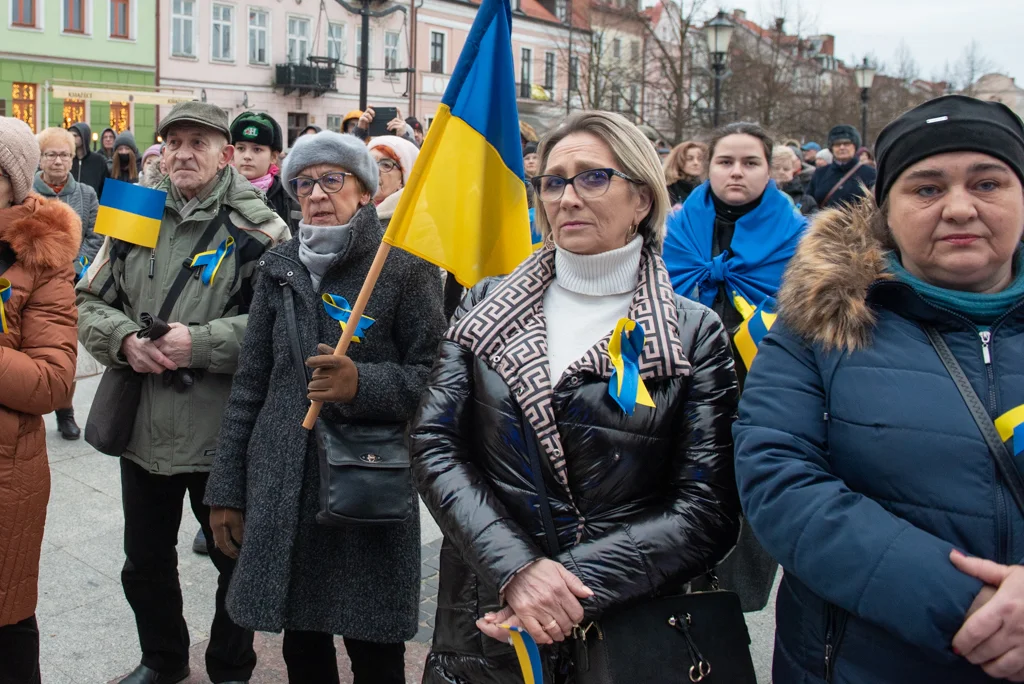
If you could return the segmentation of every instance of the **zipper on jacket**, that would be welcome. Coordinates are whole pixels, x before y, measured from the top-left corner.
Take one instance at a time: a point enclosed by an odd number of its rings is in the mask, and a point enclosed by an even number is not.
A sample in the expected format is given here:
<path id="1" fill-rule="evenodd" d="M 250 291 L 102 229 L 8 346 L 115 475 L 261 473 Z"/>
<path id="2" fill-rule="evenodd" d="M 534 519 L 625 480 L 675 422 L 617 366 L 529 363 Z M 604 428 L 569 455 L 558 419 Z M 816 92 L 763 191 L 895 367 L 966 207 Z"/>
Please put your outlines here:
<path id="1" fill-rule="evenodd" d="M 1006 564 L 1008 553 L 1008 545 L 1009 513 L 1000 477 L 997 471 L 996 476 L 997 527 L 997 545 L 999 562 Z M 988 385 L 988 409 L 991 415 L 997 413 L 997 402 L 994 371 L 991 353 L 992 334 L 990 330 L 979 331 L 982 347 L 982 355 L 985 366 Z"/>
<path id="2" fill-rule="evenodd" d="M 825 611 L 826 626 L 824 652 L 824 680 L 827 684 L 832 682 L 835 671 L 835 664 L 838 657 L 838 651 L 840 647 L 848 616 L 847 612 L 828 602 Z"/>
<path id="3" fill-rule="evenodd" d="M 155 273 L 155 249 L 151 249 L 148 270 L 148 277 L 153 280 Z"/>

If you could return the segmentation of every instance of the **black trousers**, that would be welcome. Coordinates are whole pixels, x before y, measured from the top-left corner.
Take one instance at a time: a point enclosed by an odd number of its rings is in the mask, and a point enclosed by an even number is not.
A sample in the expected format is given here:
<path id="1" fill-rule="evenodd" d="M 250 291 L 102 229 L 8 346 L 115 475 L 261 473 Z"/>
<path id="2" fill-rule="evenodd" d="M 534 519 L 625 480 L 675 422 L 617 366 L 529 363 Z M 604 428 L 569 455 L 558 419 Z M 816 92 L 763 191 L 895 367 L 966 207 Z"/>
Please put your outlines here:
<path id="1" fill-rule="evenodd" d="M 39 633 L 35 615 L 11 625 L 0 626 L 0 684 L 40 684 L 39 658 Z"/>
<path id="2" fill-rule="evenodd" d="M 320 632 L 285 630 L 282 650 L 288 673 L 289 684 L 340 684 L 333 635 Z M 351 663 L 354 684 L 405 684 L 404 643 L 382 644 L 344 638 L 344 644 Z"/>
<path id="3" fill-rule="evenodd" d="M 189 635 L 183 615 L 183 603 L 177 568 L 176 548 L 184 495 L 188 492 L 193 512 L 208 540 L 214 539 L 209 524 L 209 508 L 202 503 L 208 476 L 205 472 L 165 476 L 152 474 L 127 459 L 121 458 L 122 493 L 125 522 L 125 546 L 126 560 L 122 573 L 122 583 L 125 595 L 135 614 L 142 653 L 142 664 L 159 672 L 175 672 L 189 663 Z M 252 632 L 235 625 L 225 610 L 225 598 L 235 562 L 210 544 L 209 555 L 220 574 L 215 600 L 215 613 L 205 658 L 207 672 L 214 683 L 249 679 L 256 663 Z"/>

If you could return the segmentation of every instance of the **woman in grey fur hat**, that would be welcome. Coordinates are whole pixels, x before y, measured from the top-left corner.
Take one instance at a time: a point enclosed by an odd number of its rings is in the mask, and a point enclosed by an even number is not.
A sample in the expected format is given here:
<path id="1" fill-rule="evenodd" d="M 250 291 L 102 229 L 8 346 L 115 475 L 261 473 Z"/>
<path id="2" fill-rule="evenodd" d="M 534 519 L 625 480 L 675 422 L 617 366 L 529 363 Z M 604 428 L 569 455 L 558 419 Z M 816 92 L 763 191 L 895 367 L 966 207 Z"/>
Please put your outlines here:
<path id="1" fill-rule="evenodd" d="M 418 514 L 406 523 L 338 528 L 317 523 L 319 479 L 316 439 L 301 424 L 311 399 L 324 402 L 320 420 L 344 425 L 374 423 L 405 424 L 414 414 L 445 325 L 436 267 L 397 249 L 391 252 L 365 312 L 372 322 L 344 357 L 331 354 L 343 330 L 321 301 L 325 293 L 354 304 L 384 234 L 372 200 L 380 182 L 378 167 L 363 142 L 352 136 L 327 131 L 299 138 L 282 169 L 286 189 L 302 208 L 297 236 L 264 256 L 231 397 L 224 414 L 217 455 L 206 491 L 216 545 L 238 561 L 227 596 L 228 612 L 237 623 L 254 630 L 284 632 L 283 652 L 290 682 L 339 682 L 333 635 L 343 635 L 356 684 L 404 683 L 404 642 L 417 632 L 420 568 L 420 538 Z M 294 298 L 298 344 L 312 374 L 311 381 L 292 353 L 291 330 L 283 309 L 285 298 Z"/>

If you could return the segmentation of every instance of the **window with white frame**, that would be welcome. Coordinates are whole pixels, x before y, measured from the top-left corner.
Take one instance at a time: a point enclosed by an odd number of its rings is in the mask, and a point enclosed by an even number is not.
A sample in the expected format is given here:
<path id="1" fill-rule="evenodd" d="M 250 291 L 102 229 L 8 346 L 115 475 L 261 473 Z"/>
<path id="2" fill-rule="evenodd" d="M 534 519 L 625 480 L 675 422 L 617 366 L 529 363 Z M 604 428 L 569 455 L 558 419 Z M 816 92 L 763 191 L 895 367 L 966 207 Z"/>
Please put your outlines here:
<path id="1" fill-rule="evenodd" d="M 442 74 L 445 73 L 445 61 L 446 53 L 445 49 L 446 37 L 446 33 L 435 31 L 431 31 L 430 40 L 430 73 Z"/>
<path id="2" fill-rule="evenodd" d="M 87 0 L 62 0 L 61 4 L 62 10 L 62 24 L 64 33 L 83 34 L 87 34 L 87 15 L 90 9 Z"/>
<path id="3" fill-rule="evenodd" d="M 555 0 L 555 10 L 556 18 L 562 22 L 566 22 L 568 13 L 568 5 L 567 0 Z"/>
<path id="4" fill-rule="evenodd" d="M 196 5 L 195 0 L 172 0 L 171 15 L 171 51 L 173 56 L 195 57 L 195 39 Z"/>
<path id="5" fill-rule="evenodd" d="M 396 78 L 398 74 L 388 73 L 388 71 L 400 69 L 399 53 L 400 33 L 392 31 L 385 31 L 384 57 L 385 77 Z"/>
<path id="6" fill-rule="evenodd" d="M 552 52 L 545 52 L 544 88 L 553 93 L 555 87 L 556 73 L 556 55 Z"/>
<path id="7" fill-rule="evenodd" d="M 211 56 L 213 60 L 224 61 L 229 61 L 233 60 L 234 47 L 233 42 L 233 31 L 234 9 L 232 5 L 214 3 L 212 7 Z"/>
<path id="8" fill-rule="evenodd" d="M 254 8 L 249 10 L 248 28 L 249 54 L 249 63 L 257 65 L 269 65 L 270 61 L 269 44 L 269 12 L 263 9 Z"/>
<path id="9" fill-rule="evenodd" d="M 292 64 L 306 64 L 309 53 L 310 21 L 308 18 L 295 17 L 289 17 L 287 21 L 288 28 L 287 49 L 288 62 Z"/>
<path id="10" fill-rule="evenodd" d="M 532 49 L 528 48 L 521 48 L 521 54 L 520 97 L 527 98 L 531 97 L 531 92 L 530 87 L 532 83 Z"/>
<path id="11" fill-rule="evenodd" d="M 346 45 L 346 25 L 339 23 L 331 23 L 328 25 L 327 42 L 327 56 L 332 59 L 337 60 L 336 69 L 339 73 L 344 73 L 344 67 L 342 63 L 345 61 Z"/>
<path id="12" fill-rule="evenodd" d="M 618 37 L 612 40 L 612 54 L 614 59 L 619 60 L 621 59 L 621 41 Z"/>
<path id="13" fill-rule="evenodd" d="M 340 115 L 333 115 L 329 114 L 326 118 L 326 122 L 327 130 L 335 132 L 341 132 L 343 117 Z"/>
<path id="14" fill-rule="evenodd" d="M 118 38 L 127 40 L 131 38 L 132 0 L 110 0 L 109 5 L 109 20 L 110 27 L 109 36 L 112 38 Z"/>
<path id="15" fill-rule="evenodd" d="M 356 39 L 355 56 L 355 62 L 358 68 L 362 69 L 364 66 L 362 62 L 362 31 L 354 31 Z M 371 68 L 374 62 L 372 58 L 373 54 L 373 29 L 371 28 L 368 34 L 368 54 L 369 56 L 366 68 Z"/>

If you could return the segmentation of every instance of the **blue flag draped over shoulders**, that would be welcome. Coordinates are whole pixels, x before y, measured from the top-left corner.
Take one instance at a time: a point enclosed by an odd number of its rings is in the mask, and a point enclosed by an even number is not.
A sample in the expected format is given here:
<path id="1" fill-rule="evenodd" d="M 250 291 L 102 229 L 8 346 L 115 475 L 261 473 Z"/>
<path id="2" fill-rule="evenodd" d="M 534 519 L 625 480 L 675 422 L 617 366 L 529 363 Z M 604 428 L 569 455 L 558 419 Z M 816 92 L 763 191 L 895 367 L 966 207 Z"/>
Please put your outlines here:
<path id="1" fill-rule="evenodd" d="M 721 283 L 725 283 L 728 291 L 736 293 L 755 306 L 776 295 L 784 272 L 807 225 L 807 220 L 797 212 L 773 181 L 770 180 L 760 205 L 737 221 L 730 248 L 712 259 L 712 240 L 716 214 L 711 195 L 710 185 L 707 181 L 693 191 L 684 204 L 670 215 L 667 221 L 663 255 L 675 291 L 680 295 L 711 307 Z"/>

